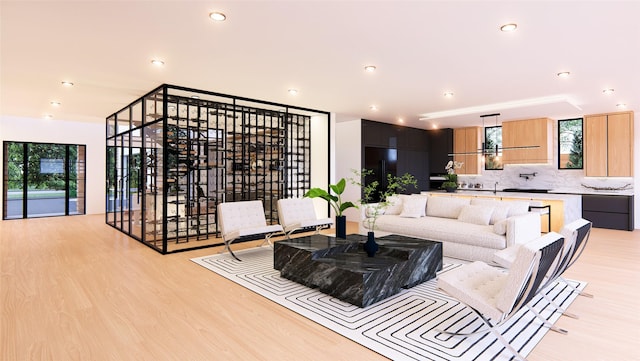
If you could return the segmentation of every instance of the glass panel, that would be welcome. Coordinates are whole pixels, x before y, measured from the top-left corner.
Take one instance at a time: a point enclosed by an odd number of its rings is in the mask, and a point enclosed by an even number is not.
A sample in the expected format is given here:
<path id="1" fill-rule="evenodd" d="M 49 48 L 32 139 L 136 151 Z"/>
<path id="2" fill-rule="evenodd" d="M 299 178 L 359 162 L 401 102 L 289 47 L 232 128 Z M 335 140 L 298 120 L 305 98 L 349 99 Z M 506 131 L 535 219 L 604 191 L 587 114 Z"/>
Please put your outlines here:
<path id="1" fill-rule="evenodd" d="M 107 139 L 106 160 L 106 201 L 107 223 L 115 226 L 115 191 L 117 182 L 116 181 L 116 158 L 117 150 L 115 146 L 115 138 Z"/>
<path id="2" fill-rule="evenodd" d="M 163 92 L 159 90 L 157 93 L 151 94 L 145 98 L 145 122 L 148 123 L 155 121 L 163 117 Z"/>
<path id="3" fill-rule="evenodd" d="M 130 233 L 130 218 L 131 200 L 129 197 L 129 187 L 131 179 L 129 171 L 130 157 L 129 139 L 130 133 L 122 135 L 122 159 L 120 171 L 120 188 L 119 197 L 121 197 L 122 230 L 126 233 Z"/>
<path id="4" fill-rule="evenodd" d="M 130 119 L 130 108 L 127 107 L 127 108 L 121 111 L 116 115 L 117 119 L 117 134 L 122 134 L 127 131 L 131 128 Z"/>
<path id="5" fill-rule="evenodd" d="M 583 119 L 581 118 L 574 119 L 560 120 L 558 122 L 559 160 L 558 169 L 583 169 Z"/>
<path id="6" fill-rule="evenodd" d="M 110 116 L 112 117 L 107 118 L 107 138 L 114 136 L 116 133 L 116 129 L 115 116 Z"/>
<path id="7" fill-rule="evenodd" d="M 496 126 L 492 127 L 485 127 L 485 144 L 484 148 L 485 152 L 484 159 L 485 157 L 485 170 L 499 170 L 503 169 L 503 166 L 501 156 L 502 155 L 500 150 L 502 147 L 502 126 Z"/>
<path id="8" fill-rule="evenodd" d="M 65 195 L 66 181 L 65 176 L 66 152 L 67 148 L 65 145 L 53 144 L 29 143 L 28 148 L 27 191 L 27 217 L 33 217 L 65 215 Z"/>
<path id="9" fill-rule="evenodd" d="M 163 132 L 162 121 L 154 124 L 148 125 L 144 128 L 144 146 L 145 150 L 144 171 L 144 214 L 142 217 L 144 220 L 144 234 L 143 241 L 159 249 L 162 247 L 162 227 L 163 223 L 162 208 L 162 180 L 163 174 L 162 170 L 163 146 Z"/>
<path id="10" fill-rule="evenodd" d="M 142 237 L 141 207 L 142 197 L 142 184 L 140 177 L 142 176 L 141 169 L 141 147 L 131 147 L 131 154 L 129 164 L 129 200 L 131 220 L 131 234 L 140 240 Z"/>
<path id="11" fill-rule="evenodd" d="M 85 214 L 85 168 L 86 146 L 82 145 L 69 145 L 69 152 L 69 214 Z"/>
<path id="12" fill-rule="evenodd" d="M 25 144 L 16 142 L 4 142 L 4 174 L 3 181 L 5 193 L 4 196 L 5 201 L 3 215 L 4 219 L 22 218 L 23 214 L 24 188 L 23 184 L 24 161 L 24 150 Z"/>
<path id="13" fill-rule="evenodd" d="M 136 128 L 141 126 L 143 121 L 143 115 L 142 100 L 140 100 L 131 106 L 131 124 L 132 128 Z"/>

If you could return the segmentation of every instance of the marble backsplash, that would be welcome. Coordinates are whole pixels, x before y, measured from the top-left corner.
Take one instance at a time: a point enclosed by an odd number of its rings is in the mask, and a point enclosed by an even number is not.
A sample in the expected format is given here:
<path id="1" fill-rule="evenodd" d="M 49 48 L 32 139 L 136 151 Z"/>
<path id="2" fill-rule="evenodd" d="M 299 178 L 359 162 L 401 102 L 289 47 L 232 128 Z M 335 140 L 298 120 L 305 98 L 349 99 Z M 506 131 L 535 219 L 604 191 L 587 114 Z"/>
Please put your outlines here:
<path id="1" fill-rule="evenodd" d="M 509 188 L 544 189 L 559 191 L 586 193 L 597 192 L 620 193 L 633 193 L 633 177 L 617 177 L 613 178 L 601 177 L 584 177 L 584 170 L 559 169 L 552 165 L 521 164 L 523 165 L 505 165 L 503 170 L 485 170 L 482 175 L 459 175 L 458 181 L 463 188 L 472 188 L 492 189 L 496 188 L 499 190 Z M 593 188 L 606 188 L 597 191 Z"/>

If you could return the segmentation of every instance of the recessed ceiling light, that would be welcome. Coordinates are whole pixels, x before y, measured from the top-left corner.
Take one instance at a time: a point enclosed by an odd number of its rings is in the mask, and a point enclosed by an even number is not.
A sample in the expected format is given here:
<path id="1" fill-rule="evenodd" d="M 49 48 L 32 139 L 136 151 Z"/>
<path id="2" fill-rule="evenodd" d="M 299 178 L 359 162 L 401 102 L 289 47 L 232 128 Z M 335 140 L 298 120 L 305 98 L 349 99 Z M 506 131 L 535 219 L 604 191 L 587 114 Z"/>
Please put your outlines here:
<path id="1" fill-rule="evenodd" d="M 563 72 L 561 72 L 557 73 L 557 76 L 561 78 L 565 78 L 569 77 L 570 73 L 571 72 L 565 71 Z"/>
<path id="2" fill-rule="evenodd" d="M 210 18 L 215 21 L 222 21 L 226 20 L 226 16 L 224 13 L 218 12 L 211 12 L 209 15 Z"/>
<path id="3" fill-rule="evenodd" d="M 376 66 L 372 65 L 368 65 L 364 67 L 364 70 L 367 72 L 373 72 L 377 69 Z"/>
<path id="4" fill-rule="evenodd" d="M 379 108 L 375 105 L 371 105 L 369 108 L 373 111 L 377 111 L 378 109 Z"/>
<path id="5" fill-rule="evenodd" d="M 615 105 L 617 106 L 615 107 L 623 109 L 627 107 L 627 104 L 623 103 L 619 103 Z"/>
<path id="6" fill-rule="evenodd" d="M 513 23 L 509 23 L 509 24 L 502 25 L 500 28 L 501 31 L 506 32 L 511 32 L 516 30 L 517 28 L 517 24 Z"/>
<path id="7" fill-rule="evenodd" d="M 74 83 L 69 81 L 63 81 L 60 83 L 64 86 L 70 87 L 74 85 Z"/>
<path id="8" fill-rule="evenodd" d="M 61 105 L 62 104 L 58 101 L 52 101 L 49 103 L 53 106 L 57 107 Z"/>
<path id="9" fill-rule="evenodd" d="M 45 117 L 43 118 L 48 119 L 53 119 L 53 115 L 49 114 L 47 114 L 43 116 Z"/>
<path id="10" fill-rule="evenodd" d="M 297 89 L 291 88 L 292 89 L 288 89 L 288 93 L 291 95 L 297 95 L 298 91 Z"/>
<path id="11" fill-rule="evenodd" d="M 432 129 L 438 129 L 438 125 L 434 123 L 433 125 L 432 123 Z"/>
<path id="12" fill-rule="evenodd" d="M 452 92 L 446 92 L 445 91 L 444 96 L 448 98 L 453 97 L 454 93 Z"/>
<path id="13" fill-rule="evenodd" d="M 614 91 L 614 89 L 610 88 L 606 89 L 604 89 L 603 92 L 605 94 L 612 94 Z"/>
<path id="14" fill-rule="evenodd" d="M 398 118 L 398 122 L 400 123 L 404 123 L 404 119 L 402 118 Z"/>
<path id="15" fill-rule="evenodd" d="M 191 96 L 192 99 L 200 99 L 200 97 L 196 95 Z"/>
<path id="16" fill-rule="evenodd" d="M 153 59 L 152 61 L 151 59 L 151 63 L 158 66 L 163 66 L 165 64 L 164 61 L 156 59 Z"/>

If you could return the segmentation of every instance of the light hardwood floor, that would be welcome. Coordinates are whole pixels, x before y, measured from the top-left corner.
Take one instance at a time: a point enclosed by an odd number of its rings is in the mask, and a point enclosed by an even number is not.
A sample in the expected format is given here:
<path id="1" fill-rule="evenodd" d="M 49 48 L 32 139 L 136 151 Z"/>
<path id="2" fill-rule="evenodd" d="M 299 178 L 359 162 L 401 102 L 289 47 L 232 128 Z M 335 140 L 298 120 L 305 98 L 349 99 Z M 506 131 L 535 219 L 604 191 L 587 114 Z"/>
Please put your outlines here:
<path id="1" fill-rule="evenodd" d="M 163 256 L 106 225 L 102 215 L 24 220 L 0 221 L 1 303 L 0 360 L 374 360 L 385 358 L 191 262 L 190 258 L 216 253 L 219 247 Z M 640 360 L 640 231 L 629 232 L 594 229 L 586 251 L 566 276 L 590 282 L 585 290 L 596 295 L 593 299 L 579 297 L 569 309 L 582 317 L 578 320 L 562 317 L 557 324 L 569 330 L 567 337 L 550 331 L 529 357 L 529 361 L 578 360 Z M 257 242 L 246 242 L 233 248 L 252 246 Z"/>

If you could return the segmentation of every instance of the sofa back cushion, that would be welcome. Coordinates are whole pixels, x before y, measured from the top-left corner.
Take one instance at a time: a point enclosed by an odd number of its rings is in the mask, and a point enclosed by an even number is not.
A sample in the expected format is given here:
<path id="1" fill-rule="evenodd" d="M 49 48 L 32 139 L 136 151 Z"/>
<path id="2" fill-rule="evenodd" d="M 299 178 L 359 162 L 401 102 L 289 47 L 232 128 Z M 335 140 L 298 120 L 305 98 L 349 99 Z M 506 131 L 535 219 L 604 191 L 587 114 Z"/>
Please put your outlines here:
<path id="1" fill-rule="evenodd" d="M 480 205 L 467 205 L 462 208 L 459 217 L 458 215 L 458 220 L 467 223 L 482 225 L 488 225 L 492 215 L 494 207 L 490 206 Z"/>
<path id="2" fill-rule="evenodd" d="M 477 205 L 490 206 L 495 207 L 490 219 L 489 224 L 493 225 L 501 221 L 506 219 L 508 215 L 510 207 L 509 204 L 512 202 L 505 202 L 494 199 L 490 199 L 474 198 L 470 201 L 472 205 Z"/>
<path id="3" fill-rule="evenodd" d="M 425 216 L 425 212 L 427 201 L 427 197 L 423 196 L 412 196 L 404 199 L 403 201 L 402 210 L 399 217 L 418 218 Z"/>
<path id="4" fill-rule="evenodd" d="M 509 217 L 526 214 L 529 212 L 529 205 L 530 205 L 528 201 L 507 201 L 509 204 L 509 212 L 507 216 Z"/>
<path id="5" fill-rule="evenodd" d="M 440 196 L 433 196 L 428 199 L 426 210 L 426 215 L 436 217 L 457 219 L 463 207 L 470 204 L 470 198 L 464 198 Z"/>
<path id="6" fill-rule="evenodd" d="M 385 209 L 385 214 L 390 215 L 398 215 L 402 212 L 403 204 L 403 199 L 398 195 L 393 195 L 386 198 L 387 203 L 388 203 Z"/>

